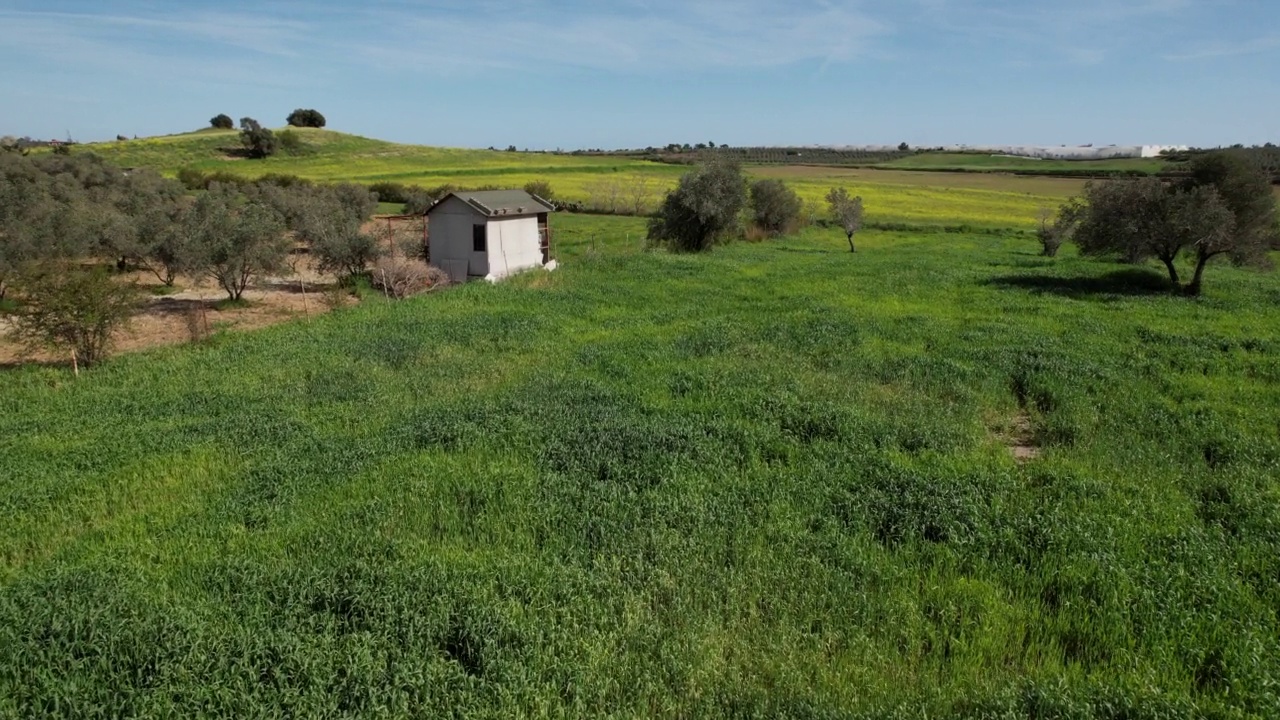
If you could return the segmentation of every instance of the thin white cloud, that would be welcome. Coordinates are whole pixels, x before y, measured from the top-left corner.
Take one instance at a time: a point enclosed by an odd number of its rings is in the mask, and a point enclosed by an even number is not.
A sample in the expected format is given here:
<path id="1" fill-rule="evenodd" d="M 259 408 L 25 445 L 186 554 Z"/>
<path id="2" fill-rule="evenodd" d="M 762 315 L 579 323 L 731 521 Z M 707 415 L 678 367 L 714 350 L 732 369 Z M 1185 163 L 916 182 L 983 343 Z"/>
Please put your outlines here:
<path id="1" fill-rule="evenodd" d="M 1069 3 L 1027 2 L 1020 0 L 913 0 L 920 21 L 953 36 L 965 39 L 979 47 L 994 47 L 1021 54 L 1010 61 L 1020 66 L 1067 64 L 1088 66 L 1102 64 L 1109 58 L 1133 47 L 1137 35 L 1148 32 L 1161 33 L 1164 26 L 1184 16 L 1193 6 L 1190 0 L 1079 0 Z"/>
<path id="2" fill-rule="evenodd" d="M 887 34 L 890 27 L 859 10 L 854 3 L 810 0 L 786 5 L 763 1 L 700 0 L 693 2 L 655 0 L 560 10 L 549 4 L 526 5 L 514 12 L 508 5 L 477 4 L 465 12 L 439 12 L 375 11 L 372 16 L 385 31 L 376 40 L 350 43 L 347 47 L 358 57 L 382 66 L 415 66 L 453 71 L 469 68 L 526 68 L 540 64 L 611 71 L 638 72 L 779 66 L 806 61 L 847 62 L 866 52 L 871 39 Z"/>
<path id="3" fill-rule="evenodd" d="M 1238 43 L 1218 43 L 1207 45 L 1186 53 L 1166 54 L 1164 58 L 1171 61 L 1188 61 L 1203 60 L 1259 54 L 1275 50 L 1280 48 L 1280 34 L 1276 34 Z"/>
<path id="4" fill-rule="evenodd" d="M 0 45 L 21 44 L 23 35 L 33 29 L 45 36 L 59 34 L 68 40 L 91 39 L 101 41 L 177 41 L 204 40 L 227 46 L 272 55 L 291 56 L 297 54 L 290 48 L 305 37 L 308 26 L 301 22 L 245 13 L 199 12 L 178 16 L 169 15 L 158 17 L 135 14 L 0 11 Z"/>
<path id="5" fill-rule="evenodd" d="M 199 13 L 181 18 L 41 12 L 0 11 L 0 49 L 35 62 L 23 63 L 29 73 L 50 68 L 72 69 L 81 74 L 105 73 L 131 79 L 179 84 L 192 82 L 263 87 L 288 87 L 308 81 L 305 76 L 285 71 L 264 73 L 261 58 L 290 58 L 289 41 L 302 36 L 302 25 L 239 15 Z"/>

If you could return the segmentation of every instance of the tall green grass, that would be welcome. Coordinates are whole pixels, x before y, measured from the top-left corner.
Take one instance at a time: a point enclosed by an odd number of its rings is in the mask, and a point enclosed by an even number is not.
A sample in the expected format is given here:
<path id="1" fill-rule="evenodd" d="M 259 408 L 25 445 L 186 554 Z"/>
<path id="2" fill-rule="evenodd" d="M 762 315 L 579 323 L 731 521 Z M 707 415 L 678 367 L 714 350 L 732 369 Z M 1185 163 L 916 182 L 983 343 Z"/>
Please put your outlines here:
<path id="1" fill-rule="evenodd" d="M 306 322 L 118 358 L 76 380 L 62 369 L 29 368 L 0 374 L 0 716 L 259 716 L 1108 717 L 1273 717 L 1280 713 L 1280 438 L 1280 288 L 1275 277 L 1215 265 L 1203 300 L 1169 296 L 1155 270 L 1035 255 L 1031 238 L 867 231 L 852 256 L 838 231 L 814 229 L 784 241 L 728 246 L 698 257 L 642 252 L 640 219 L 556 216 L 562 268 L 395 303 L 375 301 Z M 1005 446 L 1020 420 L 1043 455 L 1019 465 Z"/>

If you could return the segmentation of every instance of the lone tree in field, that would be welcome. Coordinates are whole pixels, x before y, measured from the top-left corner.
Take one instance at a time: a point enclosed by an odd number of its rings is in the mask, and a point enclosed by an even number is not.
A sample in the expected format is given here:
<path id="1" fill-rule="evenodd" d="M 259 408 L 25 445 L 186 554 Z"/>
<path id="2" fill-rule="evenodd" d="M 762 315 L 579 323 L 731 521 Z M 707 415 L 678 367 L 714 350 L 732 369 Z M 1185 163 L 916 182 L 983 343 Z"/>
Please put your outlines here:
<path id="1" fill-rule="evenodd" d="M 845 231 L 851 254 L 856 252 L 853 236 L 863 227 L 863 202 L 860 196 L 850 197 L 846 188 L 831 188 L 827 195 L 826 199 L 833 217 L 837 223 Z"/>
<path id="2" fill-rule="evenodd" d="M 101 361 L 108 353 L 113 332 L 128 323 L 137 305 L 137 293 L 134 285 L 117 282 L 103 268 L 87 269 L 70 262 L 44 265 L 42 271 L 24 275 L 19 284 L 25 302 L 14 317 L 16 338 L 33 348 L 41 347 L 69 351 L 78 364 L 88 366 Z"/>
<path id="3" fill-rule="evenodd" d="M 663 245 L 676 252 L 698 252 L 709 250 L 717 239 L 726 235 L 737 227 L 738 217 L 746 202 L 747 183 L 739 165 L 731 161 L 720 159 L 698 167 L 681 177 L 676 188 L 668 192 L 656 215 L 649 220 L 648 239 L 652 244 Z"/>
<path id="4" fill-rule="evenodd" d="M 241 119 L 240 139 L 248 154 L 251 158 L 262 159 L 268 157 L 275 153 L 278 148 L 278 142 L 271 130 L 263 127 L 254 119 L 247 117 Z"/>
<path id="5" fill-rule="evenodd" d="M 764 179 L 751 183 L 749 200 L 753 224 L 770 237 L 778 237 L 794 230 L 798 224 L 802 208 L 802 202 L 796 193 L 779 179 Z"/>
<path id="6" fill-rule="evenodd" d="M 1193 296 L 1201 293 L 1204 271 L 1209 261 L 1219 255 L 1229 255 L 1238 262 L 1259 262 L 1265 256 L 1260 236 L 1237 234 L 1234 215 L 1213 186 L 1180 188 L 1167 185 L 1157 177 L 1089 183 L 1085 188 L 1081 221 L 1073 238 L 1084 255 L 1118 254 L 1129 261 L 1141 261 L 1154 257 L 1166 267 L 1172 288 Z M 1184 248 L 1193 255 L 1196 264 L 1192 281 L 1183 288 L 1176 264 Z"/>
<path id="7" fill-rule="evenodd" d="M 233 119 L 229 116 L 225 114 L 219 114 L 210 119 L 210 123 L 211 127 L 217 129 L 233 129 L 235 125 Z"/>
<path id="8" fill-rule="evenodd" d="M 321 128 L 325 127 L 326 121 L 324 117 L 319 111 L 312 109 L 295 109 L 287 118 L 287 125 L 294 127 Z"/>

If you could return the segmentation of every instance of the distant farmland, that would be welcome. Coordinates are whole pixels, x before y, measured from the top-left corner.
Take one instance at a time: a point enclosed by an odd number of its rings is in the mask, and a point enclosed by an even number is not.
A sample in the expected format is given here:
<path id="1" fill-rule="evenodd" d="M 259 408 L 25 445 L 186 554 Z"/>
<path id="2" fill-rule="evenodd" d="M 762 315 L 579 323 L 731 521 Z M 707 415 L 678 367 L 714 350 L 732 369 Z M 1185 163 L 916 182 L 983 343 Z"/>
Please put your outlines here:
<path id="1" fill-rule="evenodd" d="M 150 139 L 85 145 L 76 151 L 91 151 L 118 165 L 152 167 L 172 176 L 183 168 L 228 172 L 251 178 L 277 172 L 321 181 L 398 182 L 427 188 L 441 185 L 517 187 L 536 179 L 550 182 L 559 200 L 598 204 L 600 198 L 616 194 L 626 206 L 628 197 L 642 192 L 651 207 L 688 167 L 625 157 L 452 149 L 397 144 L 329 131 L 297 129 L 305 144 L 301 152 L 293 156 L 278 155 L 261 161 L 236 158 L 224 151 L 237 145 L 234 131 L 208 131 Z M 786 178 L 817 212 L 828 189 L 842 184 L 866 199 L 869 222 L 878 223 L 939 224 L 944 217 L 947 224 L 989 228 L 1032 228 L 1041 207 L 1055 206 L 1082 187 L 1082 181 L 1054 178 L 771 165 L 747 168 L 753 176 Z"/>

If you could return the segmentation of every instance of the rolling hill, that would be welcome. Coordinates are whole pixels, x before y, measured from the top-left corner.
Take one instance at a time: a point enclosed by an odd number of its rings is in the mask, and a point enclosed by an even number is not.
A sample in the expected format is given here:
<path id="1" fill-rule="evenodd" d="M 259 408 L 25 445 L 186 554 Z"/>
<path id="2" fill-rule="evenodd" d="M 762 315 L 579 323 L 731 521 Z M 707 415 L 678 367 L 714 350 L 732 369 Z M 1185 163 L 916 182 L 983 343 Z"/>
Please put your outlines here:
<path id="1" fill-rule="evenodd" d="M 261 161 L 239 158 L 237 132 L 205 130 L 192 133 L 135 140 L 87 144 L 78 148 L 125 167 L 149 167 L 172 176 L 183 168 L 227 172 L 251 178 L 275 172 L 319 181 L 368 183 L 390 181 L 426 187 L 450 184 L 466 187 L 519 187 L 532 180 L 550 181 L 558 199 L 603 207 L 615 204 L 619 210 L 636 205 L 634 199 L 643 195 L 642 205 L 652 207 L 688 167 L 625 157 L 513 152 L 446 148 L 398 144 L 327 130 L 295 129 L 301 146 L 294 154 L 281 153 Z M 747 168 L 750 174 L 762 177 L 785 177 L 811 206 L 811 213 L 821 213 L 824 195 L 839 184 L 864 197 L 871 223 L 1033 228 L 1042 207 L 1054 207 L 1079 190 L 1083 182 L 1069 179 L 845 168 L 764 166 Z"/>

